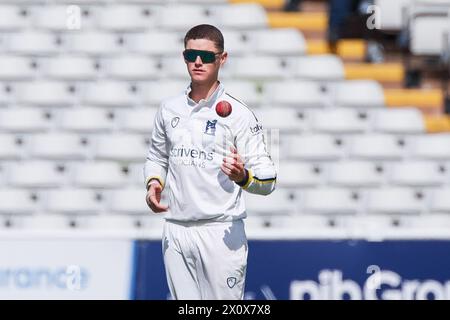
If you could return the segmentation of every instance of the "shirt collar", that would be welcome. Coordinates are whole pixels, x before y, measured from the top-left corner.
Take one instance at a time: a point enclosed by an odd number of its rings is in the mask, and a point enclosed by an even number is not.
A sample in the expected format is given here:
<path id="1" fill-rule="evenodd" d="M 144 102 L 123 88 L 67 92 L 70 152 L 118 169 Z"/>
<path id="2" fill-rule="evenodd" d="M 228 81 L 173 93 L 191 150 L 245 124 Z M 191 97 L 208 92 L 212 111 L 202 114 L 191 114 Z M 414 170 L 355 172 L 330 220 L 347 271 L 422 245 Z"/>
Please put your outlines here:
<path id="1" fill-rule="evenodd" d="M 219 84 L 215 90 L 208 99 L 202 99 L 197 103 L 189 97 L 189 93 L 191 92 L 192 88 L 191 89 L 191 84 L 186 88 L 185 93 L 187 100 L 188 105 L 192 107 L 201 106 L 211 107 L 214 104 L 218 97 L 220 97 L 224 91 L 224 87 L 222 83 L 218 80 Z"/>

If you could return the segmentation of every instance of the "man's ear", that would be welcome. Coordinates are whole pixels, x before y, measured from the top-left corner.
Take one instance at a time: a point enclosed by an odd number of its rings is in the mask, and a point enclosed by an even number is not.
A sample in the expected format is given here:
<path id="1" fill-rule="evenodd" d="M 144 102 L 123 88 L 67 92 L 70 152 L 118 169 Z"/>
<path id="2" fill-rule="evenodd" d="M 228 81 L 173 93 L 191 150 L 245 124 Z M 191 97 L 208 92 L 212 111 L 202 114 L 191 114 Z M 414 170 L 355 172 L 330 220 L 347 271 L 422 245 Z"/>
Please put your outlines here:
<path id="1" fill-rule="evenodd" d="M 221 56 L 220 63 L 222 67 L 225 63 L 228 57 L 228 53 L 225 51 Z"/>

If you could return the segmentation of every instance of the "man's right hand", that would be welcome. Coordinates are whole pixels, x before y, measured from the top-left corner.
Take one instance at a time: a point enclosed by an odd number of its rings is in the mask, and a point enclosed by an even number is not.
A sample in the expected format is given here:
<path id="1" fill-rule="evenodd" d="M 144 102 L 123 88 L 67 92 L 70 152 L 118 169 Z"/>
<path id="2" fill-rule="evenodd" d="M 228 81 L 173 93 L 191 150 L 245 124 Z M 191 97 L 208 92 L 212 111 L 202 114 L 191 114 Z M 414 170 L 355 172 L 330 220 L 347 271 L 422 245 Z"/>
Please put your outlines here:
<path id="1" fill-rule="evenodd" d="M 155 213 L 159 213 L 167 211 L 168 207 L 168 206 L 163 205 L 160 203 L 161 199 L 162 187 L 160 183 L 156 180 L 151 180 L 149 188 L 146 197 L 146 201 L 151 210 Z"/>

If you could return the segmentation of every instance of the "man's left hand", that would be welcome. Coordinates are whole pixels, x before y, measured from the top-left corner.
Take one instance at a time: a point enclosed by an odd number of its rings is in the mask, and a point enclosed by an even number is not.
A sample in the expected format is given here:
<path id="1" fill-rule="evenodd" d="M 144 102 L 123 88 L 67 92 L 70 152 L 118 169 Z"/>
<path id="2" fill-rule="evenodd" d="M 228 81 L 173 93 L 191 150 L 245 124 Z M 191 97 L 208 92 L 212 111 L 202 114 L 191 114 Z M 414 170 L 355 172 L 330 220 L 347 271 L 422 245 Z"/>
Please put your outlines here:
<path id="1" fill-rule="evenodd" d="M 246 177 L 246 171 L 244 167 L 244 164 L 240 156 L 237 152 L 236 148 L 232 146 L 230 149 L 231 153 L 229 156 L 223 158 L 223 162 L 221 166 L 221 170 L 233 181 L 237 183 L 241 183 Z"/>

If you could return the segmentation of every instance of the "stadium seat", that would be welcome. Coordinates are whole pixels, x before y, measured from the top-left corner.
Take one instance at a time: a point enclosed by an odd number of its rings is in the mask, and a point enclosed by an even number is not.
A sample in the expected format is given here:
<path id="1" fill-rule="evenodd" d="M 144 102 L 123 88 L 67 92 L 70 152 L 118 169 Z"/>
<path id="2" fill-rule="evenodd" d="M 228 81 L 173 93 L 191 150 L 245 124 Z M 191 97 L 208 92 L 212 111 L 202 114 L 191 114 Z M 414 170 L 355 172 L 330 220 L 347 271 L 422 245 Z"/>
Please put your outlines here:
<path id="1" fill-rule="evenodd" d="M 189 81 L 175 80 L 162 80 L 160 81 L 148 82 L 146 86 L 142 90 L 144 103 L 153 106 L 159 106 L 163 100 L 167 98 L 176 96 L 183 93 L 189 85 Z"/>
<path id="2" fill-rule="evenodd" d="M 28 58 L 11 55 L 2 55 L 0 58 L 0 80 L 20 80 L 29 79 L 33 77 L 35 72 L 31 66 L 33 62 Z"/>
<path id="3" fill-rule="evenodd" d="M 97 132 L 108 131 L 112 129 L 114 125 L 113 119 L 111 119 L 111 115 L 114 115 L 114 113 L 110 111 L 97 108 L 93 107 L 77 107 L 73 108 L 62 110 L 58 124 L 59 122 L 59 127 L 63 130 L 78 132 Z"/>
<path id="4" fill-rule="evenodd" d="M 261 5 L 254 3 L 248 3 L 244 4 L 239 4 L 215 7 L 213 13 L 215 23 L 225 29 L 249 30 L 256 29 L 265 29 L 268 25 L 267 17 L 265 9 Z"/>
<path id="5" fill-rule="evenodd" d="M 334 103 L 338 106 L 342 107 L 363 108 L 370 108 L 385 107 L 383 88 L 380 83 L 372 80 L 348 80 L 336 84 L 334 90 Z"/>
<path id="6" fill-rule="evenodd" d="M 129 165 L 128 166 L 128 175 L 130 178 L 131 184 L 137 187 L 144 187 L 144 162 L 140 162 L 142 163 L 133 163 Z"/>
<path id="7" fill-rule="evenodd" d="M 420 135 L 411 139 L 411 156 L 415 158 L 427 159 L 434 160 L 450 160 L 450 134 L 446 133 L 442 133 L 440 134 L 432 134 Z"/>
<path id="8" fill-rule="evenodd" d="M 246 54 L 251 53 L 254 49 L 251 42 L 249 38 L 252 35 L 244 31 L 234 30 L 227 29 L 222 31 L 225 41 L 225 51 L 229 53 L 230 57 L 233 58 L 237 56 L 242 56 Z"/>
<path id="9" fill-rule="evenodd" d="M 287 106 L 301 108 L 319 108 L 325 106 L 325 100 L 324 100 L 320 85 L 311 81 L 296 81 L 291 80 L 287 81 L 268 82 L 264 85 L 264 92 L 263 101 L 267 103 L 282 107 Z"/>
<path id="10" fill-rule="evenodd" d="M 402 144 L 403 140 L 398 140 L 395 136 L 382 134 L 367 134 L 365 135 L 355 136 L 350 139 L 349 155 L 353 158 L 375 160 L 400 160 L 404 155 L 405 151 Z"/>
<path id="11" fill-rule="evenodd" d="M 98 137 L 95 157 L 98 159 L 110 160 L 125 161 L 132 161 L 143 162 L 148 151 L 148 148 L 144 140 L 141 136 L 128 134 L 113 134 L 111 135 Z"/>
<path id="12" fill-rule="evenodd" d="M 186 64 L 182 56 L 167 57 L 162 59 L 161 64 L 162 69 L 161 71 L 166 78 L 172 79 L 179 80 L 177 79 L 183 80 L 189 84 L 190 80 Z"/>
<path id="13" fill-rule="evenodd" d="M 30 217 L 27 217 L 21 220 L 21 225 L 22 229 L 30 233 L 39 232 L 43 232 L 47 235 L 49 235 L 49 232 L 56 231 L 62 231 L 66 232 L 71 229 L 71 221 L 67 217 L 58 215 L 50 214 L 37 214 Z"/>
<path id="14" fill-rule="evenodd" d="M 280 29 L 270 29 L 258 31 L 250 36 L 254 42 L 252 48 L 255 54 L 281 56 L 279 55 L 290 56 L 296 56 L 306 54 L 306 43 L 302 33 L 296 29 L 282 28 Z"/>
<path id="15" fill-rule="evenodd" d="M 373 112 L 372 116 L 374 120 L 374 124 L 373 128 L 375 131 L 396 134 L 419 134 L 425 132 L 425 126 L 423 116 L 420 110 L 415 108 L 402 108 L 400 109 L 380 109 Z"/>
<path id="16" fill-rule="evenodd" d="M 324 179 L 324 174 L 323 170 L 319 165 L 315 165 L 310 163 L 306 163 L 291 161 L 282 161 L 279 166 L 277 173 L 277 186 L 283 187 L 298 188 L 310 187 L 320 185 Z"/>
<path id="17" fill-rule="evenodd" d="M 383 166 L 373 163 L 365 161 L 346 160 L 344 161 L 336 162 L 329 164 L 328 179 L 328 183 L 330 186 L 356 188 L 378 187 L 383 183 L 384 177 Z"/>
<path id="18" fill-rule="evenodd" d="M 9 187 L 6 189 L 0 189 L 0 214 L 5 215 L 28 214 L 32 214 L 36 209 L 37 204 L 33 197 L 33 193 L 23 189 L 17 189 Z"/>
<path id="19" fill-rule="evenodd" d="M 323 214 L 327 215 L 350 214 L 355 214 L 358 210 L 360 205 L 359 198 L 355 197 L 355 194 L 349 190 L 325 187 L 326 188 L 311 189 L 305 190 L 301 195 L 301 199 L 302 207 L 301 212 L 305 214 Z"/>
<path id="20" fill-rule="evenodd" d="M 5 5 L 1 4 L 0 7 L 0 31 L 4 32 L 5 31 L 13 31 L 27 27 L 29 23 L 28 16 L 21 14 L 22 8 L 18 6 L 12 5 Z"/>
<path id="21" fill-rule="evenodd" d="M 366 209 L 369 213 L 382 214 L 392 214 L 396 215 L 407 214 L 420 214 L 424 209 L 424 198 L 423 194 L 412 189 L 396 187 L 382 187 L 384 188 L 371 190 L 368 192 L 367 205 Z"/>
<path id="22" fill-rule="evenodd" d="M 50 213 L 55 213 L 71 215 L 96 214 L 100 213 L 103 207 L 103 196 L 93 190 L 69 188 L 69 189 L 50 190 L 46 194 L 46 211 Z"/>
<path id="23" fill-rule="evenodd" d="M 126 182 L 126 177 L 122 169 L 121 165 L 115 162 L 95 161 L 96 162 L 79 163 L 73 166 L 74 171 L 73 180 L 74 185 L 81 188 L 114 188 L 123 187 Z"/>
<path id="24" fill-rule="evenodd" d="M 140 33 L 125 35 L 127 49 L 133 53 L 141 53 L 155 56 L 168 55 L 182 57 L 182 52 L 184 49 L 183 39 L 179 33 L 175 32 L 159 30 L 154 30 L 152 31 L 148 31 L 144 33 Z"/>
<path id="25" fill-rule="evenodd" d="M 110 196 L 109 209 L 112 213 L 124 214 L 147 215 L 151 213 L 151 209 L 147 206 L 145 198 L 146 198 L 146 192 L 144 187 L 139 188 L 122 188 L 118 190 L 111 192 Z M 162 201 L 163 204 L 168 204 L 164 201 Z"/>
<path id="26" fill-rule="evenodd" d="M 99 72 L 95 68 L 95 63 L 93 60 L 86 57 L 73 55 L 65 55 L 50 58 L 43 63 L 44 64 L 43 69 L 46 76 L 50 78 L 64 80 L 87 80 L 95 78 Z"/>
<path id="27" fill-rule="evenodd" d="M 278 188 L 268 196 L 257 195 L 245 192 L 243 195 L 244 196 L 247 213 L 249 216 L 256 215 L 261 215 L 265 216 L 272 215 L 286 215 L 295 214 L 297 205 L 296 201 L 296 191 L 294 190 L 284 189 Z"/>
<path id="28" fill-rule="evenodd" d="M 442 213 L 449 214 L 450 212 L 450 187 L 446 187 L 442 188 L 433 190 L 431 194 L 431 199 L 429 209 L 430 212 L 435 213 Z"/>
<path id="29" fill-rule="evenodd" d="M 42 31 L 22 31 L 24 32 L 9 34 L 6 38 L 6 48 L 7 52 L 16 54 L 33 55 L 48 55 L 56 53 L 60 50 L 56 40 L 56 36 L 51 33 Z"/>
<path id="30" fill-rule="evenodd" d="M 340 146 L 336 143 L 337 141 L 333 136 L 317 134 L 306 134 L 301 136 L 296 137 L 289 142 L 289 157 L 301 160 L 308 161 L 326 161 L 335 160 L 339 158 L 344 154 Z"/>
<path id="31" fill-rule="evenodd" d="M 127 216 L 112 214 L 108 214 L 104 215 L 93 216 L 89 218 L 89 224 L 90 228 L 95 230 L 102 231 L 110 231 L 115 232 L 135 230 L 137 226 L 136 221 Z"/>
<path id="32" fill-rule="evenodd" d="M 65 45 L 65 49 L 67 52 L 94 55 L 103 55 L 107 56 L 118 52 L 120 49 L 118 42 L 118 35 L 113 33 L 98 31 L 86 31 L 78 33 L 68 33 L 63 35 L 63 41 Z"/>
<path id="33" fill-rule="evenodd" d="M 286 72 L 283 68 L 282 62 L 278 57 L 274 56 L 256 56 L 254 57 L 237 57 L 229 61 L 229 68 L 230 76 L 240 79 L 246 79 L 256 81 L 276 79 L 280 79 L 284 77 Z"/>
<path id="34" fill-rule="evenodd" d="M 156 117 L 157 108 L 140 108 L 138 109 L 134 109 L 128 110 L 123 114 L 121 128 L 122 130 L 126 131 L 142 133 L 148 133 L 152 132 L 155 115 Z"/>
<path id="35" fill-rule="evenodd" d="M 159 70 L 157 69 L 157 65 L 156 61 L 148 57 L 141 55 L 126 55 L 118 57 L 109 60 L 106 64 L 106 73 L 109 77 L 118 79 L 123 80 L 139 80 L 154 79 L 158 77 Z M 181 57 L 178 58 L 181 60 Z"/>
<path id="36" fill-rule="evenodd" d="M 105 30 L 122 31 L 134 31 L 152 28 L 156 27 L 157 13 L 154 8 L 150 9 L 146 8 L 145 10 L 139 6 L 135 5 L 124 5 L 119 4 L 112 6 L 108 6 L 99 10 L 97 18 L 98 27 Z"/>
<path id="37" fill-rule="evenodd" d="M 136 97 L 133 91 L 133 87 L 128 83 L 109 80 L 106 80 L 101 82 L 91 83 L 87 85 L 84 92 L 83 101 L 86 104 L 109 107 L 126 107 L 136 103 Z"/>
<path id="38" fill-rule="evenodd" d="M 178 5 L 168 5 L 163 7 L 160 11 L 157 18 L 157 26 L 165 30 L 173 30 L 185 32 L 193 26 L 204 23 L 211 24 L 215 23 L 207 13 L 204 7 L 200 5 L 186 5 L 180 4 Z"/>
<path id="39" fill-rule="evenodd" d="M 81 6 L 79 10 L 75 11 L 74 8 L 71 8 L 67 5 L 52 5 L 48 4 L 43 6 L 33 7 L 33 26 L 37 29 L 45 29 L 53 31 L 66 31 L 71 30 L 68 28 L 75 28 L 71 31 L 79 31 L 75 29 L 79 26 L 81 30 L 88 28 L 92 25 L 91 20 L 92 12 L 89 15 L 83 14 Z M 79 13 L 79 21 L 77 21 L 78 15 Z M 74 5 L 72 1 L 71 5 Z"/>
<path id="40" fill-rule="evenodd" d="M 70 91 L 73 86 L 57 81 L 47 81 L 36 81 L 17 84 L 14 93 L 18 103 L 35 105 L 40 106 L 64 106 L 73 103 L 75 98 L 72 92 Z"/>
<path id="41" fill-rule="evenodd" d="M 340 58 L 334 55 L 312 55 L 310 56 L 306 56 L 300 57 L 296 59 L 296 66 L 294 70 L 294 75 L 302 79 L 326 82 L 338 81 L 344 79 L 344 67 L 342 62 Z"/>
<path id="42" fill-rule="evenodd" d="M 391 185 L 396 185 L 416 187 L 424 187 L 439 186 L 445 183 L 446 177 L 446 167 L 436 163 L 427 161 L 414 161 L 410 160 L 403 162 L 393 163 L 390 175 L 389 176 Z"/>
<path id="43" fill-rule="evenodd" d="M 9 134 L 1 133 L 0 136 L 0 159 L 4 160 L 9 159 L 19 159 L 22 153 L 22 148 L 21 143 L 18 142 L 22 140 L 20 139 L 14 135 L 13 134 Z"/>
<path id="44" fill-rule="evenodd" d="M 5 109 L 0 109 L 0 130 L 4 130 L 14 132 L 29 132 L 46 131 L 50 126 L 50 120 L 46 116 L 44 111 L 34 108 L 16 107 Z"/>
<path id="45" fill-rule="evenodd" d="M 295 109 L 285 108 L 281 109 L 269 108 L 262 108 L 255 112 L 256 116 L 261 123 L 265 129 L 271 129 L 280 130 L 280 132 L 299 132 L 303 130 L 305 126 L 303 120 L 299 117 L 298 113 Z"/>
<path id="46" fill-rule="evenodd" d="M 365 118 L 361 118 L 359 114 L 353 110 L 349 109 L 345 109 L 335 108 L 337 109 L 326 110 L 314 110 L 310 121 L 311 123 L 311 130 L 319 132 L 328 133 L 344 134 L 355 133 L 362 133 L 368 131 L 369 127 L 369 123 Z"/>
<path id="47" fill-rule="evenodd" d="M 257 85 L 253 81 L 233 80 L 226 80 L 222 82 L 224 84 L 225 90 L 228 93 L 232 96 L 240 100 L 246 104 L 250 106 L 250 108 L 259 107 L 261 102 L 263 101 L 262 97 Z"/>
<path id="48" fill-rule="evenodd" d="M 405 9 L 414 1 L 412 0 L 399 0 L 395 1 L 387 0 L 375 0 L 374 4 L 379 8 L 378 12 L 380 19 L 379 23 L 380 23 L 381 30 L 398 31 L 405 27 L 404 23 L 406 23 Z"/>
<path id="49" fill-rule="evenodd" d="M 40 159 L 69 160 L 82 159 L 86 157 L 86 147 L 82 144 L 82 140 L 78 135 L 58 132 L 59 133 L 34 134 L 31 138 L 30 148 L 29 150 L 30 154 L 33 158 Z"/>
<path id="50" fill-rule="evenodd" d="M 65 168 L 50 162 L 33 160 L 35 161 L 16 162 L 9 165 L 8 174 L 8 182 L 11 186 L 27 188 L 42 188 L 57 187 L 63 185 L 67 180 Z"/>

